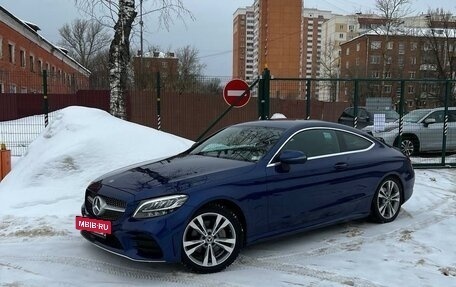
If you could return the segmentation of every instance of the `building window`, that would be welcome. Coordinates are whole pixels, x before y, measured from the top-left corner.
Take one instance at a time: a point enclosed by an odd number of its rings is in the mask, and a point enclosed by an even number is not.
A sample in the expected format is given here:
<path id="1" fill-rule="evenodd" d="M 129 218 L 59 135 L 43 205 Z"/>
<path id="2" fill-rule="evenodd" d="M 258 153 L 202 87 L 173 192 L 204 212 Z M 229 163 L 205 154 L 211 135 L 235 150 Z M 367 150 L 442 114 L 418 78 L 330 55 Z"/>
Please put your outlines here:
<path id="1" fill-rule="evenodd" d="M 10 87 L 10 93 L 16 93 L 17 91 L 17 86 L 15 84 L 11 84 Z"/>
<path id="2" fill-rule="evenodd" d="M 385 72 L 384 74 L 384 78 L 388 79 L 391 78 L 391 72 Z"/>
<path id="3" fill-rule="evenodd" d="M 370 46 L 371 48 L 371 50 L 376 50 L 381 48 L 381 41 L 372 41 Z"/>
<path id="4" fill-rule="evenodd" d="M 410 94 L 414 94 L 415 92 L 415 87 L 413 86 L 408 86 L 408 93 Z"/>
<path id="5" fill-rule="evenodd" d="M 360 60 L 358 56 L 355 60 L 356 67 L 357 66 L 359 66 L 360 62 Z"/>
<path id="6" fill-rule="evenodd" d="M 350 48 L 347 48 L 346 51 L 346 52 L 347 57 L 350 53 Z"/>
<path id="7" fill-rule="evenodd" d="M 349 69 L 349 61 L 346 61 L 346 63 L 345 68 L 348 69 Z"/>
<path id="8" fill-rule="evenodd" d="M 385 85 L 383 90 L 384 90 L 385 93 L 391 93 L 392 89 L 392 86 L 390 85 Z"/>
<path id="9" fill-rule="evenodd" d="M 392 42 L 388 42 L 387 44 L 387 48 L 388 50 L 392 50 L 394 46 L 394 43 Z"/>
<path id="10" fill-rule="evenodd" d="M 418 44 L 416 42 L 412 42 L 411 41 L 410 46 L 411 51 L 417 50 L 417 48 Z"/>
<path id="11" fill-rule="evenodd" d="M 372 71 L 372 78 L 379 78 L 379 72 L 377 71 Z"/>
<path id="12" fill-rule="evenodd" d="M 339 34 L 339 39 L 343 39 L 344 38 L 344 34 L 342 33 Z"/>
<path id="13" fill-rule="evenodd" d="M 43 70 L 43 64 L 41 59 L 38 60 L 38 67 L 40 76 L 41 75 Z"/>
<path id="14" fill-rule="evenodd" d="M 31 72 L 35 72 L 35 68 L 34 63 L 35 60 L 33 55 L 30 55 L 29 59 L 30 61 L 30 65 L 29 63 L 30 69 Z"/>
<path id="15" fill-rule="evenodd" d="M 46 70 L 49 76 L 50 70 L 50 64 L 48 63 L 46 63 Z"/>
<path id="16" fill-rule="evenodd" d="M 20 50 L 20 65 L 21 67 L 25 67 L 26 65 L 26 54 L 24 50 Z"/>
<path id="17" fill-rule="evenodd" d="M 0 93 L 4 93 L 4 85 L 1 81 L 0 84 Z"/>
<path id="18" fill-rule="evenodd" d="M 398 57 L 398 62 L 399 66 L 403 66 L 404 64 L 404 58 L 405 57 L 402 56 Z"/>
<path id="19" fill-rule="evenodd" d="M 418 58 L 414 57 L 409 58 L 411 59 L 411 63 L 412 65 L 416 65 L 417 61 L 417 59 Z"/>
<path id="20" fill-rule="evenodd" d="M 8 46 L 8 58 L 10 63 L 14 64 L 15 62 L 15 48 L 14 44 L 9 43 Z"/>
<path id="21" fill-rule="evenodd" d="M 356 51 L 360 51 L 360 43 L 357 43 L 356 46 Z"/>
<path id="22" fill-rule="evenodd" d="M 391 56 L 387 56 L 385 60 L 386 62 L 386 64 L 392 64 L 392 57 Z"/>
<path id="23" fill-rule="evenodd" d="M 413 72 L 409 72 L 409 78 L 411 79 L 415 79 L 416 77 L 416 72 L 412 71 Z"/>
<path id="24" fill-rule="evenodd" d="M 342 30 L 344 29 L 344 25 L 342 23 L 340 26 L 339 24 L 339 29 Z"/>
<path id="25" fill-rule="evenodd" d="M 21 93 L 25 94 L 26 92 L 27 94 L 27 88 L 25 87 L 21 87 Z"/>
<path id="26" fill-rule="evenodd" d="M 1 36 L 0 38 L 0 59 L 2 59 L 3 55 L 3 40 Z"/>
<path id="27" fill-rule="evenodd" d="M 404 54 L 405 52 L 405 47 L 404 42 L 403 44 L 402 42 L 398 44 L 398 53 L 400 54 Z"/>
<path id="28" fill-rule="evenodd" d="M 369 62 L 372 64 L 378 64 L 380 63 L 380 59 L 381 59 L 379 55 L 371 55 L 370 58 L 371 61 Z"/>

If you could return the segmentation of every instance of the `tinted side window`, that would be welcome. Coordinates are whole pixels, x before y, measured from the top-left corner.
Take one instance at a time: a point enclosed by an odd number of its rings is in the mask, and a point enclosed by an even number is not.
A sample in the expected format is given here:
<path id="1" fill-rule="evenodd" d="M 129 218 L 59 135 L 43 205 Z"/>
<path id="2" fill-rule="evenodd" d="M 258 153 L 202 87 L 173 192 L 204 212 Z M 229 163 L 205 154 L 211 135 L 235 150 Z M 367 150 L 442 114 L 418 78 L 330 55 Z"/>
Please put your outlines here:
<path id="1" fill-rule="evenodd" d="M 449 111 L 448 116 L 448 121 L 451 122 L 456 122 L 456 111 L 451 111 L 453 110 Z"/>
<path id="2" fill-rule="evenodd" d="M 443 123 L 444 121 L 444 111 L 437 111 L 432 113 L 426 118 L 434 118 L 436 121 L 436 123 Z"/>
<path id="3" fill-rule="evenodd" d="M 336 133 L 332 130 L 326 129 L 322 129 L 320 130 L 309 130 L 303 131 L 293 136 L 285 145 L 281 150 L 298 150 L 303 152 L 309 157 L 319 156 L 324 155 L 336 153 L 340 152 L 340 149 Z"/>
<path id="4" fill-rule="evenodd" d="M 354 134 L 340 131 L 337 131 L 338 135 L 341 141 L 341 151 L 343 152 L 361 150 L 365 149 L 371 146 L 373 143 L 368 140 Z"/>

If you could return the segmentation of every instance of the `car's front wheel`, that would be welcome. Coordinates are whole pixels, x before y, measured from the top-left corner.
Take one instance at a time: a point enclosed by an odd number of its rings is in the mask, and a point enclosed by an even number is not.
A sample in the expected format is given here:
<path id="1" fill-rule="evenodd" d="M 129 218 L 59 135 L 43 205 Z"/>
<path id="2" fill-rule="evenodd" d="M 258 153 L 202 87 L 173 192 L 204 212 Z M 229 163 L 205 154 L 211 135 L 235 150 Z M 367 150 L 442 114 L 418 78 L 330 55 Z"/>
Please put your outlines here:
<path id="1" fill-rule="evenodd" d="M 372 202 L 371 207 L 371 214 L 373 218 L 376 222 L 384 223 L 393 221 L 398 215 L 401 207 L 402 201 L 402 191 L 401 186 L 397 179 L 390 177 L 382 181 L 377 189 Z"/>
<path id="2" fill-rule="evenodd" d="M 235 213 L 221 205 L 215 204 L 204 208 L 197 212 L 190 220 L 185 229 L 182 240 L 182 261 L 184 265 L 193 271 L 200 273 L 209 273 L 221 271 L 231 264 L 237 257 L 241 248 L 243 240 L 243 231 L 242 226 Z"/>

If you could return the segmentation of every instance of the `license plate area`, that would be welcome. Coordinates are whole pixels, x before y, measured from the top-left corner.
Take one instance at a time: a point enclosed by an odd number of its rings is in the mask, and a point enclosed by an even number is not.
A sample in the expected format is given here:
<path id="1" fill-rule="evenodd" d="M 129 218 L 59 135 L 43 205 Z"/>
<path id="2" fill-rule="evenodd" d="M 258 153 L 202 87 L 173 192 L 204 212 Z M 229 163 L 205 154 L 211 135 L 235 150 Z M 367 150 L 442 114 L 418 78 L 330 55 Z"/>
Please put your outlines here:
<path id="1" fill-rule="evenodd" d="M 75 226 L 77 230 L 81 230 L 88 231 L 94 234 L 94 235 L 102 237 L 102 238 L 106 238 L 106 234 L 111 234 L 112 230 L 112 225 L 110 221 L 95 219 L 87 217 L 77 216 L 76 215 L 75 222 Z"/>

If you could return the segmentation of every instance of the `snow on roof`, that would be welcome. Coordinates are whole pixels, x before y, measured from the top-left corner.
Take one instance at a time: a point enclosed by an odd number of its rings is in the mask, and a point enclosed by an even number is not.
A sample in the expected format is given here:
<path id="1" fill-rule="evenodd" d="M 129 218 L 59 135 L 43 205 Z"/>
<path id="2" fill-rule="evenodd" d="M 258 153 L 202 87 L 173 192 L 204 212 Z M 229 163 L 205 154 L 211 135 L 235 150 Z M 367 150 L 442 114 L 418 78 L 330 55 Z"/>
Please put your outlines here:
<path id="1" fill-rule="evenodd" d="M 24 23 L 37 32 L 37 31 L 41 30 L 38 25 L 35 24 L 31 22 L 23 20 L 20 20 Z"/>
<path id="2" fill-rule="evenodd" d="M 46 42 L 44 43 L 50 46 L 51 53 L 52 51 L 56 51 L 59 53 L 64 57 L 68 58 L 69 60 L 75 64 L 88 75 L 91 73 L 90 71 L 74 59 L 68 55 L 50 41 L 45 38 L 36 31 L 41 30 L 37 25 L 27 21 L 22 20 L 0 5 L 0 11 L 2 11 L 17 23 L 23 26 L 24 27 L 40 40 L 44 42 Z M 42 46 L 42 44 L 39 45 Z"/>

